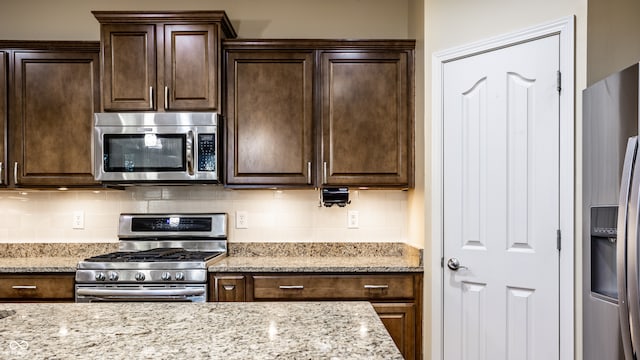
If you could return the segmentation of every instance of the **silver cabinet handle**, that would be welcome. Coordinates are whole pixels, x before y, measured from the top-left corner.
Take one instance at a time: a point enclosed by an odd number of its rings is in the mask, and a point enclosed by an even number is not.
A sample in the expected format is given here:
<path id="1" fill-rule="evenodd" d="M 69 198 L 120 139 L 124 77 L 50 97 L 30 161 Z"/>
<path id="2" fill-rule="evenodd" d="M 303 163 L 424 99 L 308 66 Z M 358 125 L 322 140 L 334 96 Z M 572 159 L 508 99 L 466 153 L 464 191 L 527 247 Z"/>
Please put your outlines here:
<path id="1" fill-rule="evenodd" d="M 165 86 L 164 91 L 164 109 L 166 110 L 168 109 L 169 97 L 169 90 L 168 86 Z"/>
<path id="2" fill-rule="evenodd" d="M 300 289 L 304 289 L 304 286 L 302 285 L 281 285 L 280 284 L 279 289 L 285 290 Z"/>
<path id="3" fill-rule="evenodd" d="M 451 270 L 456 271 L 460 269 L 469 269 L 465 266 L 462 266 L 457 258 L 450 258 L 447 263 L 447 265 Z"/>
<path id="4" fill-rule="evenodd" d="M 0 162 L 0 185 L 4 184 L 3 183 L 3 166 L 4 166 L 3 162 Z"/>
<path id="5" fill-rule="evenodd" d="M 226 291 L 233 291 L 235 289 L 235 285 L 223 285 L 223 289 Z"/>
<path id="6" fill-rule="evenodd" d="M 326 184 L 327 182 L 327 161 L 323 162 L 323 184 Z"/>
<path id="7" fill-rule="evenodd" d="M 367 289 L 388 289 L 389 287 L 389 285 L 365 285 L 364 288 Z"/>
<path id="8" fill-rule="evenodd" d="M 13 284 L 12 289 L 21 290 L 33 290 L 37 289 L 37 286 L 35 285 L 14 285 Z"/>
<path id="9" fill-rule="evenodd" d="M 311 174 L 311 170 L 312 162 L 309 161 L 307 164 L 307 183 L 310 184 L 312 183 Z M 1 176 L 1 172 L 0 174 Z"/>
<path id="10" fill-rule="evenodd" d="M 152 111 L 154 107 L 153 104 L 153 88 L 151 85 L 149 88 L 149 106 Z"/>
<path id="11" fill-rule="evenodd" d="M 17 185 L 18 185 L 18 162 L 14 162 L 14 184 Z"/>

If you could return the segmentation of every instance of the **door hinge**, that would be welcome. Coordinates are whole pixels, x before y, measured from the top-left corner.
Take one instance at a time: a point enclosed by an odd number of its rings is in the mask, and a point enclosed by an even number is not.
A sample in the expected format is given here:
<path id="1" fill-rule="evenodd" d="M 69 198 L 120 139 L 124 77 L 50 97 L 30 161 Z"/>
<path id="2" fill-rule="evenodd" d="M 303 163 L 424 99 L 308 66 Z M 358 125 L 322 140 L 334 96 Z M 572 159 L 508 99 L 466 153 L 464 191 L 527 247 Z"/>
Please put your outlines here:
<path id="1" fill-rule="evenodd" d="M 441 257 L 441 268 L 445 267 L 444 266 L 444 257 Z"/>
<path id="2" fill-rule="evenodd" d="M 561 84 L 561 73 L 558 69 L 557 74 L 557 91 L 560 92 L 561 92 L 562 87 Z"/>
<path id="3" fill-rule="evenodd" d="M 559 228 L 557 231 L 557 250 L 561 251 L 561 231 Z"/>

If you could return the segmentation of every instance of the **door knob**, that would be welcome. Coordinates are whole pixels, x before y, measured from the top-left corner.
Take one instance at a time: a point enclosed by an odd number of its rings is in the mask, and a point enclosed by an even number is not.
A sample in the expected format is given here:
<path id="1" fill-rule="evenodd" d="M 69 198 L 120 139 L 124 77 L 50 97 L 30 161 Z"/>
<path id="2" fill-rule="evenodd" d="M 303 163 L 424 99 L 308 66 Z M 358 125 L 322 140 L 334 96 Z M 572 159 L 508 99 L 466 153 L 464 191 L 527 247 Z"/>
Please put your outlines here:
<path id="1" fill-rule="evenodd" d="M 469 269 L 465 266 L 462 266 L 457 258 L 450 258 L 447 262 L 447 264 L 448 268 L 454 271 L 456 271 L 460 269 Z"/>

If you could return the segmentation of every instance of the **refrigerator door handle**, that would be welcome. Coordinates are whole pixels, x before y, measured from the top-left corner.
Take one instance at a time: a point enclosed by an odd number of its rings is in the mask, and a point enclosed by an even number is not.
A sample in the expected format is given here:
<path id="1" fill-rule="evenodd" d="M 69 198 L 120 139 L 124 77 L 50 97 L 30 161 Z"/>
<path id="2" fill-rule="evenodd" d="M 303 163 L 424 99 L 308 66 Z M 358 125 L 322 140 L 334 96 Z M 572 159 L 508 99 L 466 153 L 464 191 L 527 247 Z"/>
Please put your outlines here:
<path id="1" fill-rule="evenodd" d="M 630 331 L 632 352 L 637 357 L 640 353 L 640 285 L 638 257 L 638 243 L 640 240 L 640 232 L 637 231 L 640 226 L 640 172 L 632 175 L 631 202 L 631 206 L 635 211 L 635 215 L 632 219 L 635 225 L 635 234 L 627 233 L 626 255 L 627 259 L 626 263 L 627 297 L 627 306 L 629 310 L 629 327 Z M 640 158 L 636 154 L 634 169 L 640 170 Z M 638 196 L 634 199 L 634 193 Z M 630 358 L 635 359 L 636 357 Z"/>
<path id="2" fill-rule="evenodd" d="M 638 186 L 640 186 L 640 176 L 632 177 L 636 158 L 638 143 L 637 137 L 631 137 L 628 141 L 625 156 L 621 181 L 618 211 L 617 234 L 617 272 L 618 294 L 618 305 L 623 347 L 626 359 L 633 359 L 633 352 L 630 323 L 630 315 L 627 294 L 627 245 L 628 239 L 632 240 L 637 239 L 638 229 L 638 211 L 637 207 L 639 198 Z M 635 188 L 631 187 L 636 184 Z"/>

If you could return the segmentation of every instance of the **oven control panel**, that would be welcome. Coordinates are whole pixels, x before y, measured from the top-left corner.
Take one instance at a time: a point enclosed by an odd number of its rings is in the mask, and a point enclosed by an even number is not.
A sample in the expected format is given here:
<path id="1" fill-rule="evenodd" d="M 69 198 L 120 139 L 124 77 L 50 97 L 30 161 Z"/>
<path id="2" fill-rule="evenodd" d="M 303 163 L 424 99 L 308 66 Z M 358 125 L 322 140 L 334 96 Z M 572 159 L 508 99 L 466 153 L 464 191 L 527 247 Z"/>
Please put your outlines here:
<path id="1" fill-rule="evenodd" d="M 148 270 L 144 269 L 136 270 L 93 270 L 81 269 L 76 271 L 76 282 L 83 283 L 169 283 L 173 282 L 184 283 L 205 283 L 207 280 L 207 269 L 189 270 Z"/>

